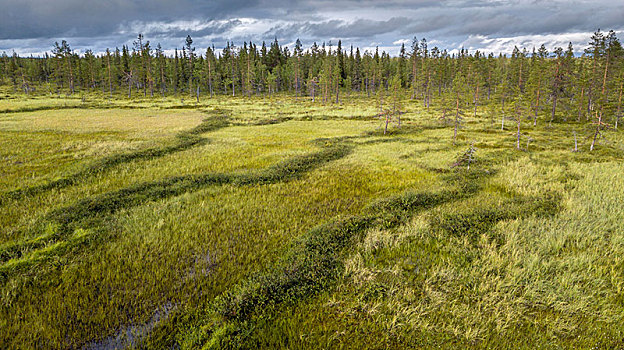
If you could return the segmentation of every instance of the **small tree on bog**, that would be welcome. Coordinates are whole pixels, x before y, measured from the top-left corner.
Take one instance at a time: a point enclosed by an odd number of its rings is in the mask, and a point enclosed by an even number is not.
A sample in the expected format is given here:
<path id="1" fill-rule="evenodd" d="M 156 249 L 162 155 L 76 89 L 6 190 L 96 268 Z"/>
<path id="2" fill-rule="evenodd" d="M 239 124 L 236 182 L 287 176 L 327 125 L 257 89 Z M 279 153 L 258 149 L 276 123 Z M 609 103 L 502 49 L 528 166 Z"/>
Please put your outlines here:
<path id="1" fill-rule="evenodd" d="M 473 141 L 465 152 L 458 157 L 456 161 L 451 167 L 452 168 L 464 166 L 466 166 L 468 170 L 469 170 L 472 163 L 474 163 L 475 159 L 476 149 L 474 146 L 475 141 Z"/>

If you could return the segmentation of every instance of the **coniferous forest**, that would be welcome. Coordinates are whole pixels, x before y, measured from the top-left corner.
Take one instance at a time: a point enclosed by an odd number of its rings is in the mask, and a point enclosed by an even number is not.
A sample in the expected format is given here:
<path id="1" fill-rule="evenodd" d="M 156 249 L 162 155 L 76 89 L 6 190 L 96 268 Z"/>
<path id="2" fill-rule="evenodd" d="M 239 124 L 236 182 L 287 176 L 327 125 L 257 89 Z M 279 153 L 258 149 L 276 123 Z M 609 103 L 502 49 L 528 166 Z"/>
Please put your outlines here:
<path id="1" fill-rule="evenodd" d="M 624 75 L 624 51 L 615 31 L 598 31 L 587 37 L 587 47 L 512 47 L 504 54 L 434 47 L 425 39 L 417 39 L 394 54 L 333 43 L 281 46 L 277 39 L 270 43 L 230 42 L 223 48 L 198 48 L 189 35 L 179 48 L 164 48 L 139 34 L 132 45 L 98 52 L 74 50 L 66 40 L 56 42 L 45 56 L 0 55 L 0 349 L 289 349 L 380 348 L 624 349 L 624 136 L 622 130 Z"/>
<path id="2" fill-rule="evenodd" d="M 533 114 L 535 123 L 574 120 L 595 122 L 598 129 L 607 124 L 617 127 L 622 113 L 622 93 L 624 77 L 624 52 L 615 32 L 597 32 L 588 40 L 589 46 L 581 56 L 577 56 L 571 44 L 565 48 L 557 47 L 550 53 L 543 45 L 529 49 L 515 47 L 511 56 L 469 52 L 463 49 L 454 55 L 435 47 L 428 47 L 426 39 L 414 40 L 409 49 L 403 44 L 396 58 L 384 52 L 361 52 L 359 48 L 343 48 L 339 40 L 336 46 L 315 43 L 305 52 L 299 39 L 292 49 L 280 46 L 276 39 L 268 48 L 264 42 L 259 46 L 250 42 L 238 47 L 231 43 L 221 50 L 210 47 L 203 51 L 194 47 L 192 38 L 188 36 L 183 47 L 170 56 L 165 55 L 159 44 L 154 47 L 140 33 L 131 48 L 126 46 L 97 55 L 88 49 L 83 55 L 75 54 L 67 42 L 55 43 L 50 55 L 34 58 L 2 55 L 2 82 L 23 93 L 76 94 L 98 91 L 111 97 L 124 93 L 129 99 L 135 94 L 152 97 L 176 95 L 198 100 L 216 95 L 247 96 L 264 96 L 282 92 L 295 96 L 306 96 L 323 103 L 339 103 L 342 94 L 359 93 L 375 99 L 381 111 L 391 108 L 396 115 L 398 106 L 393 106 L 392 101 L 407 94 L 411 100 L 418 100 L 427 108 L 437 108 L 450 115 L 453 108 L 476 113 L 494 99 L 507 114 Z"/>

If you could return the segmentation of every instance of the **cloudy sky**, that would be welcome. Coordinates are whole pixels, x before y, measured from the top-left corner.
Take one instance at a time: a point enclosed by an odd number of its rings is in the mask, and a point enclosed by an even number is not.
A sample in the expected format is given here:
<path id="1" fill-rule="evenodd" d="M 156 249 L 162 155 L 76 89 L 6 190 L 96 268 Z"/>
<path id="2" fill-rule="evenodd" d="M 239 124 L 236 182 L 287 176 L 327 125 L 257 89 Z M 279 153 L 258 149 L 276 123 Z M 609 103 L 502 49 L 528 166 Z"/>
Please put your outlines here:
<path id="1" fill-rule="evenodd" d="M 197 48 L 202 49 L 212 45 L 220 49 L 229 40 L 237 44 L 251 40 L 258 43 L 278 39 L 281 44 L 290 45 L 299 37 L 306 47 L 315 41 L 335 44 L 342 38 L 343 48 L 352 45 L 371 50 L 376 47 L 395 54 L 402 43 L 409 47 L 413 38 L 427 38 L 431 47 L 436 46 L 450 51 L 461 47 L 489 52 L 510 52 L 515 45 L 530 49 L 543 43 L 550 48 L 572 42 L 578 51 L 585 47 L 592 32 L 599 28 L 603 30 L 615 29 L 621 39 L 624 28 L 624 1 L 620 0 L 441 0 L 314 0 L 310 1 L 234 0 L 0 0 L 0 52 L 37 55 L 51 50 L 53 43 L 64 39 L 80 53 L 89 48 L 97 52 L 123 45 L 130 45 L 140 32 L 154 45 L 159 42 L 165 50 L 181 47 L 187 35 L 191 35 Z"/>

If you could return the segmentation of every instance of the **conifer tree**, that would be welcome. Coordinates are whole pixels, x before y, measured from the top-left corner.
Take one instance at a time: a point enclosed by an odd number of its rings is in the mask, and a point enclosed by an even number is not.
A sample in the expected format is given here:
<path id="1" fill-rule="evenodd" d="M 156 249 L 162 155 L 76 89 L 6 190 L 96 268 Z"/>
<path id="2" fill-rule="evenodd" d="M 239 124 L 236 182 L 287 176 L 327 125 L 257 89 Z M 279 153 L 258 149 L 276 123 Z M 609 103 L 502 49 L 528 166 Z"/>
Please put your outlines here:
<path id="1" fill-rule="evenodd" d="M 527 81 L 527 91 L 532 108 L 533 114 L 533 125 L 536 127 L 539 113 L 543 105 L 541 105 L 544 85 L 545 68 L 545 60 L 548 55 L 548 53 L 543 43 L 537 52 L 534 51 L 531 58 L 530 71 Z"/>
<path id="2" fill-rule="evenodd" d="M 166 60 L 162 48 L 160 44 L 157 44 L 155 51 L 155 71 L 158 76 L 158 86 L 160 90 L 162 97 L 166 96 L 165 95 L 166 85 L 165 73 L 166 67 Z"/>
<path id="3" fill-rule="evenodd" d="M 397 119 L 398 126 L 402 125 L 401 124 L 401 114 L 403 113 L 402 109 L 402 91 L 403 91 L 401 82 L 400 73 L 397 72 L 393 77 L 390 84 L 390 88 L 392 95 L 392 116 Z"/>
<path id="4" fill-rule="evenodd" d="M 467 80 L 460 67 L 460 69 L 455 77 L 453 81 L 453 98 L 455 114 L 454 121 L 453 145 L 455 146 L 458 132 L 463 122 L 464 111 L 464 105 L 465 97 L 469 90 L 467 84 Z"/>
<path id="5" fill-rule="evenodd" d="M 208 47 L 206 51 L 205 58 L 205 68 L 208 85 L 209 92 L 211 98 L 214 94 L 213 81 L 213 77 L 215 73 L 215 65 L 216 61 L 214 51 L 211 47 Z"/>
<path id="6" fill-rule="evenodd" d="M 187 58 L 188 74 L 188 78 L 189 96 L 193 96 L 193 91 L 192 84 L 194 76 L 194 69 L 195 51 L 195 47 L 192 47 L 193 41 L 190 35 L 186 35 L 184 51 L 188 57 Z M 196 93 L 197 102 L 199 102 L 199 89 L 197 89 L 197 95 Z"/>
<path id="7" fill-rule="evenodd" d="M 112 97 L 112 79 L 111 60 L 111 53 L 109 49 L 107 47 L 106 52 L 107 74 L 108 78 L 109 96 L 111 99 Z"/>
<path id="8" fill-rule="evenodd" d="M 411 99 L 413 100 L 416 96 L 418 88 L 419 76 L 418 71 L 421 51 L 420 53 L 420 47 L 418 39 L 415 36 L 412 43 L 412 50 L 410 55 L 411 67 L 412 67 L 411 72 L 411 86 L 412 90 Z"/>
<path id="9" fill-rule="evenodd" d="M 294 80 L 296 96 L 300 96 L 301 80 L 301 57 L 303 53 L 301 41 L 297 38 L 293 54 L 295 66 L 294 71 Z"/>
<path id="10" fill-rule="evenodd" d="M 72 60 L 73 52 L 67 41 L 63 40 L 59 46 L 58 42 L 55 42 L 53 51 L 52 51 L 58 63 L 57 67 L 59 67 L 58 72 L 59 79 L 61 82 L 61 87 L 63 84 L 63 78 L 68 81 L 69 93 L 72 94 L 75 92 L 74 85 L 74 78 Z"/>

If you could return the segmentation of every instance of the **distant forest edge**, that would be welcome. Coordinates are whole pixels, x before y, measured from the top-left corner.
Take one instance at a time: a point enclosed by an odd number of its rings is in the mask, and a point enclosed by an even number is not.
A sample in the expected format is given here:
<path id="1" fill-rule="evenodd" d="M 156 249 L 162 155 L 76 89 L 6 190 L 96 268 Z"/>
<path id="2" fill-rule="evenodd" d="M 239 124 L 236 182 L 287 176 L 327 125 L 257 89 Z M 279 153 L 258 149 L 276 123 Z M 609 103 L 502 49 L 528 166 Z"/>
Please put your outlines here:
<path id="1" fill-rule="evenodd" d="M 193 46 L 192 38 L 187 36 L 184 46 L 168 57 L 159 44 L 154 48 L 140 33 L 132 48 L 126 46 L 95 55 L 90 49 L 81 55 L 74 52 L 66 41 L 54 45 L 50 55 L 46 53 L 44 57 L 20 57 L 16 54 L 0 56 L 0 84 L 12 86 L 14 91 L 26 94 L 69 94 L 99 91 L 106 96 L 156 96 L 185 95 L 197 100 L 217 94 L 240 96 L 268 95 L 279 92 L 310 97 L 313 101 L 320 100 L 324 103 L 339 103 L 342 93 L 358 92 L 378 100 L 382 111 L 384 97 L 419 99 L 427 109 L 434 98 L 441 109 L 473 109 L 476 116 L 478 108 L 493 99 L 506 111 L 534 115 L 535 121 L 543 114 L 552 121 L 585 120 L 616 128 L 622 113 L 621 109 L 624 68 L 624 54 L 621 44 L 614 31 L 604 32 L 598 30 L 588 40 L 589 45 L 581 56 L 575 56 L 572 44 L 565 48 L 557 47 L 550 53 L 544 45 L 530 50 L 515 47 L 511 55 L 488 55 L 463 49 L 455 54 L 435 47 L 429 48 L 425 39 L 415 39 L 409 51 L 403 43 L 398 57 L 391 57 L 387 52 L 363 52 L 358 48 L 343 48 L 339 40 L 337 46 L 316 44 L 304 51 L 299 39 L 291 50 L 280 45 L 276 39 L 269 47 L 248 42 L 239 47 L 230 42 L 220 51 L 210 46 L 203 54 Z"/>

